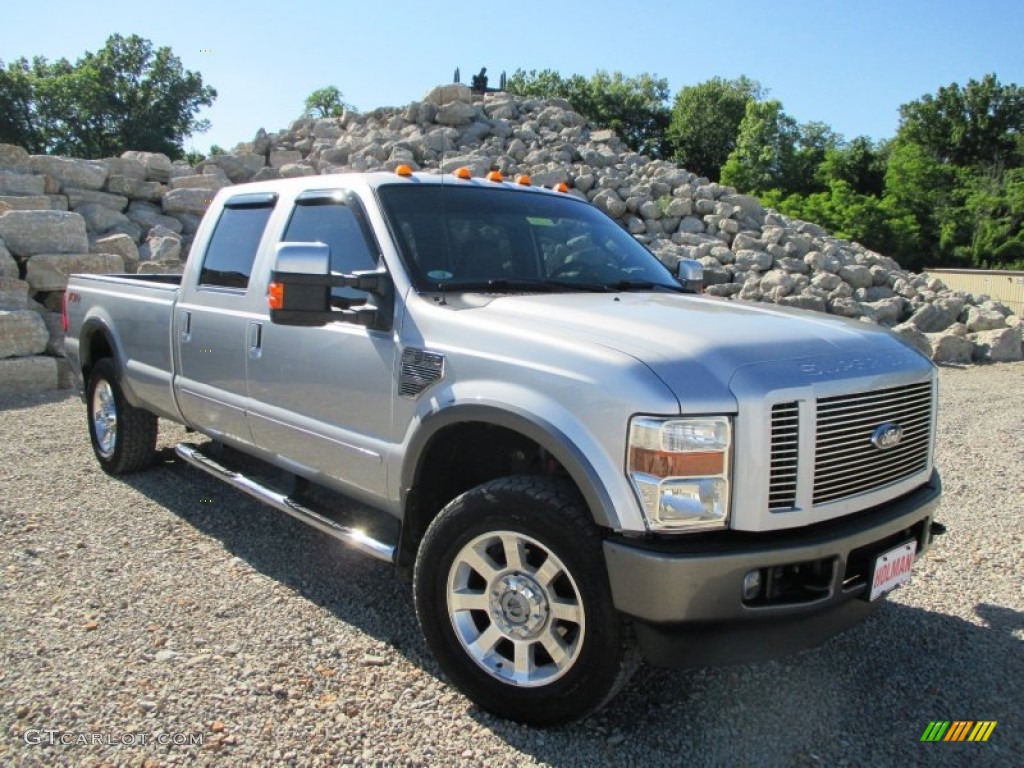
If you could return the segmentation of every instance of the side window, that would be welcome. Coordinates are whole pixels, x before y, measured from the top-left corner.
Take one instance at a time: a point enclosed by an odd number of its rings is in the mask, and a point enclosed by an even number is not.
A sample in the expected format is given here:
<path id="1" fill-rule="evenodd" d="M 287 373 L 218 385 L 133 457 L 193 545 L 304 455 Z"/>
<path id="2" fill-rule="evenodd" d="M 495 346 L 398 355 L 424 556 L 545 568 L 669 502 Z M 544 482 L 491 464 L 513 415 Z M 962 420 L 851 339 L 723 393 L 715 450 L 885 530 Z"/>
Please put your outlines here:
<path id="1" fill-rule="evenodd" d="M 273 208 L 273 199 L 270 204 L 230 206 L 230 202 L 222 211 L 206 251 L 199 279 L 199 285 L 237 288 L 247 288 L 256 254 L 265 228 Z"/>
<path id="2" fill-rule="evenodd" d="M 355 271 L 377 269 L 378 257 L 361 225 L 355 209 L 349 205 L 335 200 L 326 203 L 320 198 L 306 203 L 298 200 L 282 240 L 292 242 L 322 242 L 330 247 L 332 272 L 351 273 Z M 349 301 L 341 303 L 361 303 L 366 297 L 365 293 L 349 288 L 333 288 L 332 295 L 337 298 Z"/>

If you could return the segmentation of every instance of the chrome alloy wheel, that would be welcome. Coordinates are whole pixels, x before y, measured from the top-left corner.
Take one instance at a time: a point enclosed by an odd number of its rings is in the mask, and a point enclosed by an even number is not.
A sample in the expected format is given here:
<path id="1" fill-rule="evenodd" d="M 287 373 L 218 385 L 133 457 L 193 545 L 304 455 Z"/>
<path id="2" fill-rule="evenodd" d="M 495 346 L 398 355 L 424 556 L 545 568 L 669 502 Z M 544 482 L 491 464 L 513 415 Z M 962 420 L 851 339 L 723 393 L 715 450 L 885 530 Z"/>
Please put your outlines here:
<path id="1" fill-rule="evenodd" d="M 94 388 L 91 405 L 93 426 L 99 452 L 105 459 L 113 455 L 116 446 L 117 432 L 117 415 L 116 404 L 113 391 L 109 382 L 104 379 L 98 382 Z"/>
<path id="2" fill-rule="evenodd" d="M 585 635 L 585 613 L 579 588 L 563 562 L 545 546 L 533 538 L 512 531 L 495 531 L 478 536 L 463 546 L 454 559 L 449 571 L 447 587 L 447 606 L 450 619 L 460 643 L 477 665 L 497 679 L 516 686 L 529 687 L 549 684 L 569 671 L 579 656 Z"/>

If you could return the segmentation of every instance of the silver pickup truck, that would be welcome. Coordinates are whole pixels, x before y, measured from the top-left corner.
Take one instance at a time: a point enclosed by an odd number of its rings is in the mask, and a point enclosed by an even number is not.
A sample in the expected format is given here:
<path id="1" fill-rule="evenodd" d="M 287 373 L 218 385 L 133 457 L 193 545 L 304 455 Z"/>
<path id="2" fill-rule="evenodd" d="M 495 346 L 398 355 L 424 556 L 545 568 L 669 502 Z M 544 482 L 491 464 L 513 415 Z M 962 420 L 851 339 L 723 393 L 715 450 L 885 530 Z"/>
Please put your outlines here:
<path id="1" fill-rule="evenodd" d="M 178 422 L 211 439 L 176 447 L 182 460 L 370 555 L 413 568 L 414 604 L 426 640 L 446 675 L 483 708 L 518 721 L 551 725 L 584 716 L 614 696 L 642 657 L 662 665 L 701 665 L 767 657 L 816 644 L 862 618 L 878 598 L 910 578 L 911 566 L 943 528 L 933 520 L 941 489 L 933 461 L 937 374 L 929 361 L 882 328 L 806 313 L 701 296 L 699 271 L 685 261 L 675 275 L 611 219 L 566 191 L 534 188 L 526 181 L 414 174 L 404 167 L 393 173 L 320 176 L 228 187 L 217 194 L 200 226 L 183 276 L 73 276 L 66 291 L 67 357 L 84 393 L 92 445 L 102 469 L 114 475 L 143 469 L 153 458 L 159 417 Z"/>

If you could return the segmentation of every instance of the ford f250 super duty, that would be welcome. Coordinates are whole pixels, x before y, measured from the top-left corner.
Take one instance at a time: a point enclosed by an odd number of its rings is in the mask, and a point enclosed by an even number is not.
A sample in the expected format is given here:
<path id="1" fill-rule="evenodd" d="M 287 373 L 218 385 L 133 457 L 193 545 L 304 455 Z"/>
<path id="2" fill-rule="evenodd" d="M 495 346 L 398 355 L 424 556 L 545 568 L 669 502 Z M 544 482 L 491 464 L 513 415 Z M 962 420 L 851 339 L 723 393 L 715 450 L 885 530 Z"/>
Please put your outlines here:
<path id="1" fill-rule="evenodd" d="M 233 186 L 219 191 L 200 225 L 183 275 L 73 276 L 65 293 L 66 355 L 85 397 L 91 442 L 101 467 L 113 476 L 144 468 L 154 455 L 159 418 L 178 422 L 210 439 L 176 446 L 182 460 L 366 553 L 412 569 L 415 611 L 428 644 L 447 676 L 481 706 L 504 717 L 540 724 L 569 721 L 597 709 L 619 689 L 641 657 L 663 665 L 697 665 L 760 658 L 814 645 L 863 617 L 877 599 L 910 577 L 912 563 L 931 545 L 941 484 L 933 465 L 937 373 L 930 361 L 882 328 L 815 314 L 700 296 L 699 264 L 684 261 L 676 274 L 601 211 L 571 194 L 504 180 L 418 174 L 401 167 L 394 173 L 318 176 Z M 371 510 L 352 520 L 352 498 Z"/>

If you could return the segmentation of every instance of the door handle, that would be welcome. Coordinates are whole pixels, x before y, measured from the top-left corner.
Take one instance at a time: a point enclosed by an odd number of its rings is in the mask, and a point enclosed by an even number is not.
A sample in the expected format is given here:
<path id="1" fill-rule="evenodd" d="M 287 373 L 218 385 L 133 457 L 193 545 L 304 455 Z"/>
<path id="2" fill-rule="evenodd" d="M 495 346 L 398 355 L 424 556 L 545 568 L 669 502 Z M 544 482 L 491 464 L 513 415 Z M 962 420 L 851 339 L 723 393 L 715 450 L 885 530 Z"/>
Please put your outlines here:
<path id="1" fill-rule="evenodd" d="M 249 357 L 252 359 L 259 359 L 262 354 L 262 322 L 254 321 L 250 321 L 248 329 L 248 345 Z"/>
<path id="2" fill-rule="evenodd" d="M 183 343 L 189 343 L 191 340 L 191 327 L 192 315 L 191 311 L 183 310 L 181 314 L 180 323 L 180 338 Z"/>

